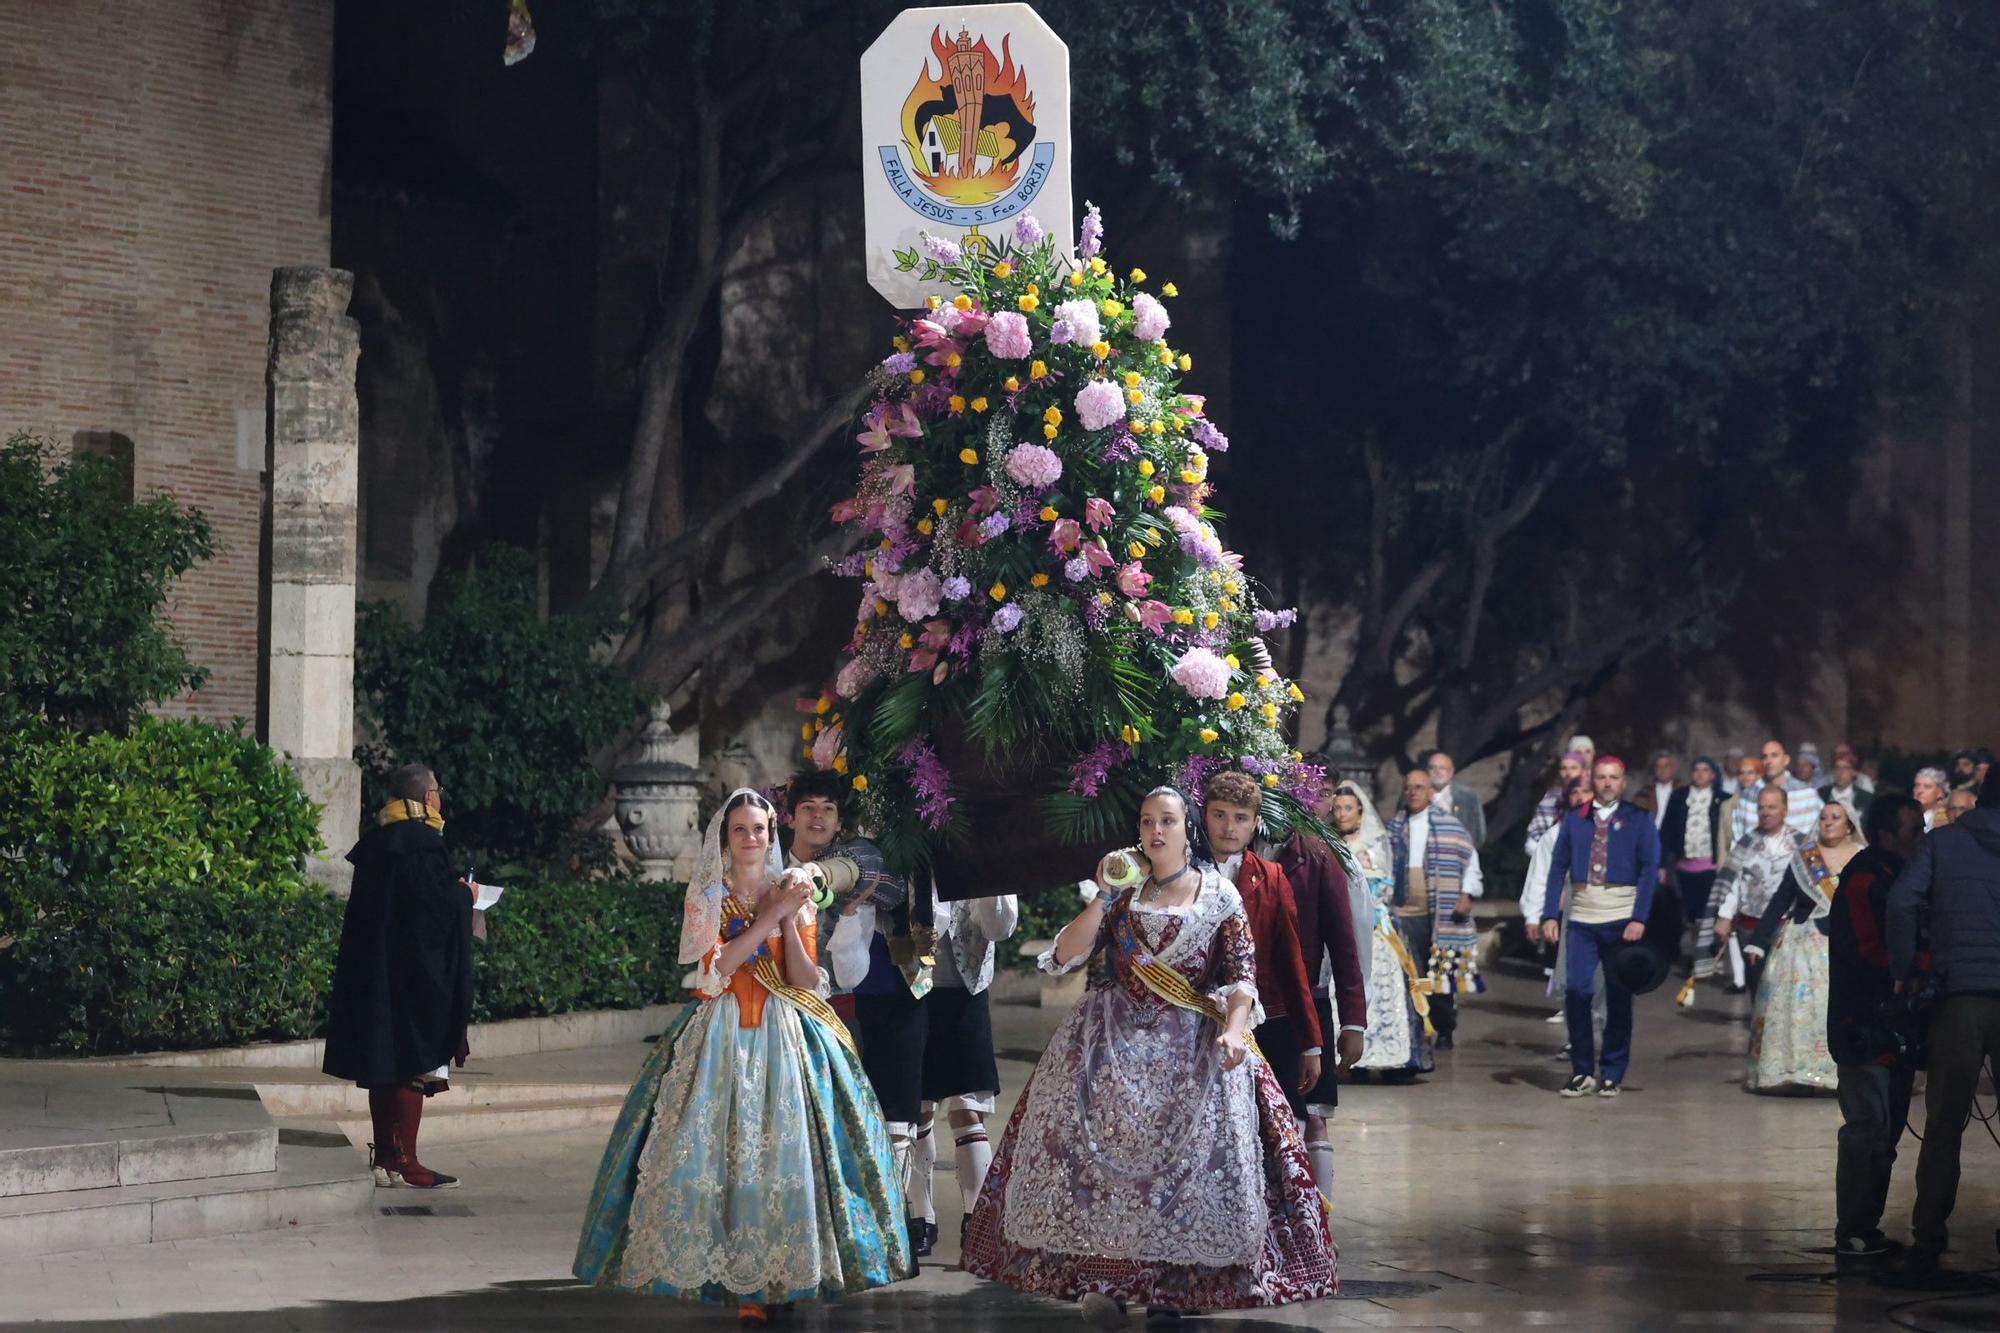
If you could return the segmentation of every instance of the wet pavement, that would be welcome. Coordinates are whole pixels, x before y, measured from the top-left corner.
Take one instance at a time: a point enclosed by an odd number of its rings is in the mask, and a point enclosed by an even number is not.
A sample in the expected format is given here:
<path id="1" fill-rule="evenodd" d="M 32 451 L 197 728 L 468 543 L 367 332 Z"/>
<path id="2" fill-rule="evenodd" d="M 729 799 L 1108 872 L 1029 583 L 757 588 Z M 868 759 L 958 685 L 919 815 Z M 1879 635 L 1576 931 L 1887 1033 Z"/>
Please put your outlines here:
<path id="1" fill-rule="evenodd" d="M 1692 1012 L 1673 1009 L 1671 987 L 1641 1000 L 1634 1065 L 1621 1099 L 1566 1101 L 1553 1095 L 1568 1071 L 1537 982 L 1499 976 L 1489 994 L 1463 1003 L 1458 1050 L 1442 1055 L 1440 1072 L 1413 1085 L 1346 1087 L 1337 1127 L 1342 1298 L 1306 1306 L 1202 1318 L 1187 1327 L 1224 1333 L 1295 1327 L 1670 1329 L 1742 1327 L 2000 1329 L 2000 1296 L 1883 1289 L 1867 1279 L 1831 1277 L 1832 1170 L 1838 1113 L 1830 1098 L 1765 1098 L 1742 1092 L 1746 1001 L 1711 994 Z M 375 1214 L 350 1223 L 160 1245 L 88 1251 L 0 1264 L 0 1327 L 55 1320 L 73 1329 L 188 1333 L 339 1329 L 730 1329 L 735 1321 L 724 1311 L 584 1289 L 567 1277 L 575 1234 L 605 1132 L 593 1129 L 444 1144 L 425 1158 L 467 1180 L 449 1196 L 377 1191 Z M 940 1252 L 916 1280 L 862 1298 L 799 1309 L 789 1326 L 817 1330 L 1064 1330 L 1080 1327 L 1072 1310 L 971 1279 L 953 1268 L 959 1201 L 947 1159 L 937 1174 Z M 1967 1132 L 1954 1266 L 1990 1271 L 2000 1210 L 2000 1148 L 1977 1123 Z M 995 1007 L 1006 1104 L 1010 1104 L 1060 1013 L 1012 1003 Z M 570 1077 L 623 1077 L 645 1057 L 637 1044 L 562 1058 Z M 1906 1137 L 1886 1226 L 1906 1236 L 1916 1144 Z"/>

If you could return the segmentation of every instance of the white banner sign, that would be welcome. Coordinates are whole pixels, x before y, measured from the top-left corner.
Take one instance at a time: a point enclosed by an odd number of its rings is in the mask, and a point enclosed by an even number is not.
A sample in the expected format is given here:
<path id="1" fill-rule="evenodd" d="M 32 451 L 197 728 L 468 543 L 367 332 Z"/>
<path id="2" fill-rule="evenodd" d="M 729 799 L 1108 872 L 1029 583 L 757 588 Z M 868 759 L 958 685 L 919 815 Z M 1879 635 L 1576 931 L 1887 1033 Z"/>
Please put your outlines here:
<path id="1" fill-rule="evenodd" d="M 967 244 L 1011 242 L 1015 219 L 1029 211 L 1066 251 L 1073 243 L 1067 47 L 1026 3 L 907 9 L 890 23 L 861 59 L 864 195 L 868 277 L 872 286 L 900 309 L 915 309 L 944 286 L 922 280 L 929 261 L 921 243 L 924 233 Z"/>

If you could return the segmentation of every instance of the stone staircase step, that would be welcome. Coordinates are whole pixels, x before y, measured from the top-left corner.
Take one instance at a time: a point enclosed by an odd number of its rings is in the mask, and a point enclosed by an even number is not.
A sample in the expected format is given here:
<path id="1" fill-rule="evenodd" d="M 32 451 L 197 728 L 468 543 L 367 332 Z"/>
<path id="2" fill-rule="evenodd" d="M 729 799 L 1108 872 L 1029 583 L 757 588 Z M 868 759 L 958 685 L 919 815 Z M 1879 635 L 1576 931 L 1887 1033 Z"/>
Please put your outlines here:
<path id="1" fill-rule="evenodd" d="M 277 1149 L 273 1168 L 244 1174 L 25 1194 L 0 1199 L 0 1257 L 11 1258 L 121 1245 L 153 1243 L 346 1220 L 369 1209 L 375 1188 L 365 1162 L 347 1144 L 317 1142 Z"/>
<path id="2" fill-rule="evenodd" d="M 612 1124 L 620 1113 L 626 1089 L 619 1089 L 617 1096 L 460 1106 L 439 1105 L 443 1098 L 434 1098 L 426 1109 L 420 1129 L 419 1156 L 427 1156 L 430 1145 L 561 1131 Z M 336 1124 L 353 1145 L 364 1148 L 373 1137 L 372 1122 L 366 1118 L 336 1118 Z"/>
<path id="3" fill-rule="evenodd" d="M 528 1104 L 600 1101 L 607 1098 L 623 1099 L 627 1085 L 587 1082 L 495 1082 L 455 1076 L 450 1091 L 430 1100 L 425 1110 L 428 1117 L 471 1108 L 485 1109 Z M 259 1081 L 254 1086 L 265 1108 L 271 1115 L 284 1118 L 348 1119 L 368 1115 L 368 1094 L 363 1088 L 330 1081 Z"/>

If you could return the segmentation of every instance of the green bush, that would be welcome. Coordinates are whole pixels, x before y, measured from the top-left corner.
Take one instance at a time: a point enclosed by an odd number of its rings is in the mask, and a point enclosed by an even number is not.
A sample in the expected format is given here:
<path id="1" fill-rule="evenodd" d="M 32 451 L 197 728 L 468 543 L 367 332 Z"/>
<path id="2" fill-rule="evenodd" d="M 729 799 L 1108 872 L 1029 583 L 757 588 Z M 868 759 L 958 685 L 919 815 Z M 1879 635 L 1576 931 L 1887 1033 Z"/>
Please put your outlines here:
<path id="1" fill-rule="evenodd" d="M 103 1054 L 309 1038 L 323 1033 L 344 904 L 315 888 L 286 884 L 253 893 L 222 894 L 209 887 L 83 887 L 44 885 L 22 894 L 33 906 L 0 942 L 0 1046 L 22 1054 Z M 597 880 L 586 884 L 515 884 L 488 918 L 488 941 L 474 944 L 476 1020 L 487 1021 L 606 1008 L 627 1008 L 684 998 L 677 954 L 682 894 L 680 885 Z"/>
<path id="2" fill-rule="evenodd" d="M 1030 940 L 1051 940 L 1081 912 L 1084 902 L 1072 884 L 1054 887 L 1032 895 L 1021 895 L 1018 925 L 1013 937 L 997 946 L 996 962 L 1002 967 L 1030 971 L 1035 969 L 1035 957 L 1021 957 L 1021 945 Z"/>
<path id="3" fill-rule="evenodd" d="M 126 735 L 81 733 L 39 722 L 0 731 L 0 876 L 0 893 L 61 885 L 80 890 L 116 886 L 122 891 L 200 885 L 219 898 L 288 890 L 301 884 L 301 859 L 320 846 L 315 806 L 270 749 L 241 731 L 194 721 L 141 718 Z M 0 900 L 0 928 L 11 920 L 5 902 Z"/>
<path id="4" fill-rule="evenodd" d="M 119 463 L 88 455 L 59 460 L 52 442 L 17 434 L 0 446 L 0 625 L 0 725 L 22 716 L 74 724 L 121 727 L 147 705 L 201 684 L 205 673 L 192 664 L 163 613 L 170 583 L 215 550 L 207 518 L 164 494 L 128 501 L 129 480 Z"/>
<path id="5" fill-rule="evenodd" d="M 495 547 L 482 556 L 483 566 L 447 590 L 420 630 L 409 628 L 383 603 L 363 605 L 357 624 L 357 702 L 374 740 L 356 750 L 364 772 L 364 797 L 372 809 L 388 798 L 383 778 L 401 762 L 422 762 L 434 768 L 446 793 L 446 811 L 454 846 L 477 850 L 485 864 L 516 860 L 542 867 L 567 866 L 577 853 L 576 825 L 605 794 L 607 783 L 589 757 L 643 713 L 643 694 L 596 654 L 620 623 L 615 617 L 562 616 L 544 620 L 539 613 L 533 557 L 514 548 Z"/>
<path id="6" fill-rule="evenodd" d="M 549 1015 L 583 1010 L 632 1008 L 684 997 L 679 981 L 690 969 L 676 962 L 683 901 L 681 885 L 602 879 L 580 884 L 527 884 L 511 888 L 487 918 L 488 940 L 475 948 L 475 1017 L 484 1020 Z"/>
<path id="7" fill-rule="evenodd" d="M 42 910 L 13 925 L 12 946 L 0 948 L 0 1038 L 17 1053 L 94 1055 L 140 1050 L 217 1046 L 309 1036 L 323 1029 L 343 904 L 317 888 L 289 881 L 252 893 L 219 893 L 211 887 L 152 886 L 96 881 L 27 894 Z"/>

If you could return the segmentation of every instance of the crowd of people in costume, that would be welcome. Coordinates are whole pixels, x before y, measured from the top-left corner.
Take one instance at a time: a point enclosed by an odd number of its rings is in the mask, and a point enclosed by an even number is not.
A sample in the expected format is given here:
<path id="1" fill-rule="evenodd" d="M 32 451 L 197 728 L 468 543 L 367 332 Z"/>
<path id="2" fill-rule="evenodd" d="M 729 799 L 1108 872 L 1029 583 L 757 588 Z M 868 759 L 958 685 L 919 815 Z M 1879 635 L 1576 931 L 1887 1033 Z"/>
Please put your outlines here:
<path id="1" fill-rule="evenodd" d="M 746 1326 L 767 1325 L 800 1301 L 865 1291 L 911 1277 L 937 1241 L 938 1141 L 951 1136 L 965 1272 L 1075 1304 L 1098 1327 L 1122 1327 L 1137 1304 L 1153 1319 L 1313 1300 L 1338 1292 L 1331 1123 L 1343 1079 L 1413 1080 L 1452 1048 L 1459 1001 L 1483 990 L 1473 906 L 1482 893 L 1483 807 L 1442 752 L 1406 774 L 1387 822 L 1360 781 L 1331 774 L 1313 810 L 1330 835 L 1262 839 L 1260 783 L 1224 768 L 1193 793 L 1162 785 L 1143 797 L 1131 847 L 1106 854 L 1080 889 L 1083 907 L 1036 962 L 1047 974 L 1085 973 L 1084 996 L 1050 1040 L 995 1145 L 989 1136 L 1000 1088 L 990 1003 L 998 948 L 1017 932 L 1019 901 L 896 873 L 843 804 L 849 786 L 831 771 L 800 774 L 778 798 L 739 788 L 712 817 L 685 900 L 679 953 L 693 995 L 641 1069 L 607 1143 L 576 1253 L 575 1273 L 593 1284 L 732 1305 Z M 1683 1005 L 1715 992 L 1753 992 L 1744 1084 L 1751 1092 L 1837 1090 L 1843 1115 L 1836 1242 L 1845 1256 L 1889 1253 L 1879 1222 L 1915 1073 L 1882 1050 L 1882 1006 L 1921 966 L 1917 926 L 1927 911 L 1957 912 L 1979 949 L 1982 906 L 1948 883 L 1967 858 L 2000 861 L 2000 783 L 1980 793 L 1989 759 L 1971 751 L 1961 771 L 1924 769 L 1912 797 L 1881 789 L 1842 746 L 1827 782 L 1773 741 L 1737 770 L 1699 756 L 1682 784 L 1674 755 L 1654 755 L 1649 781 L 1630 793 L 1624 763 L 1576 736 L 1530 825 L 1523 910 L 1569 1032 L 1567 1097 L 1618 1097 L 1633 1056 L 1633 998 L 1687 963 Z M 396 774 L 397 797 L 362 841 L 333 1000 L 326 1070 L 370 1089 L 378 1183 L 436 1189 L 457 1183 L 416 1158 L 422 1099 L 446 1088 L 469 1021 L 472 884 L 455 876 L 442 850 L 442 790 L 427 768 Z M 1918 1246 L 1935 1261 L 1956 1187 L 1958 1134 L 2000 1007 L 1954 1015 L 1969 1041 L 1933 1081 L 1918 1204 Z M 1976 953 L 1954 975 L 2000 981 L 2000 906 L 1994 907 L 1992 960 Z M 1932 844 L 1963 819 L 1966 846 Z"/>

